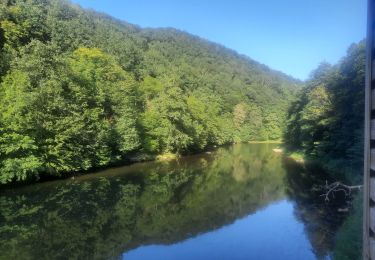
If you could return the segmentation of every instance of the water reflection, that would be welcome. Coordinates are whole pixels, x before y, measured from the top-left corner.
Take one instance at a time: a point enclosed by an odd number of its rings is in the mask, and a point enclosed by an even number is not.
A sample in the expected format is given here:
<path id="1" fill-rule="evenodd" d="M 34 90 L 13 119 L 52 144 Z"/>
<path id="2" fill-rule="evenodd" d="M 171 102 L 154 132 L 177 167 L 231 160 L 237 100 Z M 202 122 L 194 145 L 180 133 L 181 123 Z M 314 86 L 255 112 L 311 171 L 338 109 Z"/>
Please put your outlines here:
<path id="1" fill-rule="evenodd" d="M 322 196 L 322 190 L 318 187 L 325 184 L 325 180 L 329 183 L 333 182 L 325 171 L 318 166 L 313 164 L 301 165 L 289 159 L 283 159 L 283 166 L 286 170 L 286 192 L 289 198 L 293 200 L 296 204 L 295 213 L 297 219 L 304 223 L 306 233 L 311 243 L 317 258 L 322 259 L 330 256 L 335 240 L 335 235 L 348 213 L 339 211 L 339 208 L 343 208 L 348 207 L 345 197 L 339 196 L 343 194 L 336 194 L 336 198 L 326 202 Z"/>
<path id="2" fill-rule="evenodd" d="M 222 227 L 217 230 L 171 245 L 152 245 L 139 247 L 124 254 L 122 258 L 127 260 L 138 259 L 151 259 L 156 260 L 177 259 L 181 260 L 200 259 L 273 259 L 304 260 L 315 259 L 313 252 L 303 230 L 303 224 L 297 221 L 293 214 L 293 204 L 289 201 L 283 200 L 272 204 L 266 208 L 236 221 L 230 225 Z"/>
<path id="3" fill-rule="evenodd" d="M 316 242 L 314 225 L 326 224 L 316 214 L 315 209 L 311 209 L 304 203 L 310 203 L 308 194 L 301 190 L 292 169 L 281 160 L 281 156 L 272 152 L 273 145 L 263 144 L 259 145 L 240 144 L 221 148 L 213 152 L 184 158 L 167 163 L 157 162 L 142 163 L 120 168 L 112 169 L 96 174 L 70 180 L 45 183 L 12 190 L 0 191 L 0 258 L 9 259 L 105 259 L 121 257 L 123 253 L 133 249 L 140 248 L 131 252 L 140 252 L 149 245 L 169 245 L 184 241 L 191 241 L 198 238 L 224 242 L 211 245 L 210 251 L 214 255 L 230 244 L 244 245 L 248 243 L 248 247 L 233 247 L 232 254 L 248 256 L 248 252 L 264 251 L 264 249 L 273 245 L 273 252 L 280 252 L 296 243 L 294 238 L 304 242 L 300 249 L 308 258 L 311 254 L 309 243 L 302 239 L 301 225 L 293 215 L 292 204 L 283 200 L 287 183 L 287 193 L 296 203 L 295 213 L 304 224 L 314 247 L 319 247 L 321 243 Z M 284 215 L 292 220 L 283 228 L 279 219 Z M 228 227 L 234 227 L 237 240 L 228 235 Z M 282 201 L 274 206 L 264 208 L 274 201 Z M 286 174 L 284 168 L 289 169 L 292 173 Z M 187 257 L 195 252 L 186 252 Z M 167 247 L 157 247 L 159 251 Z M 289 245 L 288 239 L 294 240 Z M 203 245 L 200 250 L 206 250 Z"/>

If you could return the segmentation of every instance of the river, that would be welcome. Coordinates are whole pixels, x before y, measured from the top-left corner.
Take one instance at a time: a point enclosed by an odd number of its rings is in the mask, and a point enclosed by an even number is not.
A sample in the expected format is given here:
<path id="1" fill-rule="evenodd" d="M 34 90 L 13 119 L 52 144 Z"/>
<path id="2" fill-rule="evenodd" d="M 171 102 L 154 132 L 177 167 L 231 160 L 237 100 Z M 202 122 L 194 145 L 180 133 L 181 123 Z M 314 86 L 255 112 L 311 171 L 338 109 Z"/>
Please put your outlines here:
<path id="1" fill-rule="evenodd" d="M 273 151 L 277 144 L 235 144 L 197 155 L 183 157 L 169 162 L 146 162 L 111 169 L 73 179 L 53 181 L 0 191 L 0 259 L 196 259 L 329 259 L 334 243 L 336 233 L 346 215 L 337 211 L 339 204 L 325 203 L 317 188 L 325 177 L 325 173 L 319 168 L 302 166 Z"/>

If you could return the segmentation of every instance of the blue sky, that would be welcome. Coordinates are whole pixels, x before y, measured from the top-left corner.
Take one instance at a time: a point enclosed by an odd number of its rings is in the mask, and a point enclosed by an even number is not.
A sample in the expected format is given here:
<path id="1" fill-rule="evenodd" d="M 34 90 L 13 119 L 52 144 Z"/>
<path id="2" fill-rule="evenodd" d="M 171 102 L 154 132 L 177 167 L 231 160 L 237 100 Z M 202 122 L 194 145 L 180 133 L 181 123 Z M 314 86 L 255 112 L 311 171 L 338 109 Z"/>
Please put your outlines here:
<path id="1" fill-rule="evenodd" d="M 122 20 L 145 27 L 172 27 L 183 30 L 235 50 L 271 67 L 303 80 L 308 78 L 309 74 L 320 62 L 325 61 L 335 63 L 344 56 L 349 45 L 365 38 L 366 30 L 366 0 L 183 0 L 72 0 L 82 6 L 104 12 Z"/>

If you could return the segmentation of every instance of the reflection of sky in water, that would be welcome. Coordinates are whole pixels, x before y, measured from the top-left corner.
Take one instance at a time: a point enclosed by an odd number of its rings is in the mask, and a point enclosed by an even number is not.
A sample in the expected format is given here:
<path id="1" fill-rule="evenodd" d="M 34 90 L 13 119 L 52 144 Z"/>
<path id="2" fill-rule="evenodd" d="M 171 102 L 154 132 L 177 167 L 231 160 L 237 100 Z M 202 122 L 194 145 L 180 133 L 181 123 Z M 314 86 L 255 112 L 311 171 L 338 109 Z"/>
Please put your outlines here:
<path id="1" fill-rule="evenodd" d="M 304 226 L 295 218 L 294 213 L 293 204 L 286 200 L 282 200 L 263 209 L 254 214 L 242 218 L 227 226 L 172 245 L 158 245 L 142 246 L 128 252 L 123 255 L 123 259 L 158 259 L 162 260 L 173 259 L 262 259 L 294 259 L 302 260 L 315 259 L 311 245 L 304 232 Z"/>

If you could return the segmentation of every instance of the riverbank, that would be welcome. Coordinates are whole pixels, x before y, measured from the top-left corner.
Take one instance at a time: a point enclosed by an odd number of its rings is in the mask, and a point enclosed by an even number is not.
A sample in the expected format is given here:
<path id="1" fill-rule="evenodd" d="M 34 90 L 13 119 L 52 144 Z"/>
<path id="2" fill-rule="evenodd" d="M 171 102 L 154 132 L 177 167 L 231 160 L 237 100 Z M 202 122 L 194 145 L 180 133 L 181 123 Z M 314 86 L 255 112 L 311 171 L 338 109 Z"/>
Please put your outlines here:
<path id="1" fill-rule="evenodd" d="M 269 140 L 267 141 L 248 141 L 248 143 L 253 144 L 280 144 L 284 143 L 280 140 Z"/>
<path id="2" fill-rule="evenodd" d="M 306 157 L 304 153 L 300 151 L 295 151 L 293 152 L 289 152 L 285 154 L 286 156 L 287 157 L 292 159 L 298 163 L 302 163 L 302 164 L 306 162 Z"/>
<path id="3" fill-rule="evenodd" d="M 91 168 L 87 170 L 83 170 L 74 172 L 62 172 L 55 175 L 46 175 L 40 174 L 38 178 L 25 180 L 26 181 L 17 181 L 5 184 L 0 184 L 0 188 L 4 187 L 8 188 L 15 187 L 25 186 L 33 184 L 51 181 L 58 180 L 62 180 L 71 178 L 75 178 L 81 176 L 89 174 L 94 174 L 114 167 L 118 167 L 131 165 L 136 163 L 156 161 L 166 162 L 178 159 L 185 156 L 193 155 L 197 155 L 203 153 L 207 153 L 212 151 L 220 147 L 224 147 L 231 144 L 224 144 L 220 146 L 215 145 L 207 147 L 202 150 L 190 153 L 186 153 L 182 154 L 169 152 L 157 154 L 139 153 L 135 153 L 130 155 L 126 158 L 120 161 L 113 163 L 107 165 L 102 167 L 97 167 Z M 243 143 L 256 144 L 280 144 L 283 142 L 275 140 L 277 141 L 255 141 L 245 142 Z"/>

